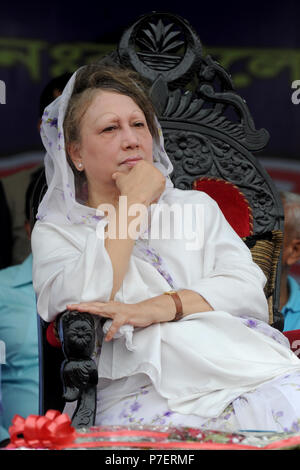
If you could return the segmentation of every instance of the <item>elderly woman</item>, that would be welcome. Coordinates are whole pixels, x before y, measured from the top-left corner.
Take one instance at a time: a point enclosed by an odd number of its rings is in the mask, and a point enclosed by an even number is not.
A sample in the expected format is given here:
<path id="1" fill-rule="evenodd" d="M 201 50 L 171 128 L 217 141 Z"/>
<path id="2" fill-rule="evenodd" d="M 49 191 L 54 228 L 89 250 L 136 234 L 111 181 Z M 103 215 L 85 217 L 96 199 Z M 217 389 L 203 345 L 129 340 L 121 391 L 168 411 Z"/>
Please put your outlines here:
<path id="1" fill-rule="evenodd" d="M 251 253 L 227 223 L 216 203 L 204 193 L 196 191 L 184 191 L 174 188 L 169 177 L 172 165 L 164 149 L 163 137 L 144 84 L 134 72 L 91 64 L 82 68 L 71 78 L 62 95 L 44 111 L 42 129 L 42 138 L 47 151 L 45 162 L 48 190 L 39 206 L 38 219 L 32 234 L 33 278 L 38 300 L 38 312 L 43 319 L 50 321 L 67 308 L 93 314 L 97 324 L 97 342 L 94 356 L 98 367 L 98 403 L 96 424 L 152 424 L 185 425 L 234 431 L 241 429 L 292 430 L 300 416 L 300 361 L 290 350 L 286 338 L 267 324 L 268 308 L 263 290 L 265 278 L 258 266 L 252 261 Z M 100 319 L 107 319 L 102 330 Z"/>

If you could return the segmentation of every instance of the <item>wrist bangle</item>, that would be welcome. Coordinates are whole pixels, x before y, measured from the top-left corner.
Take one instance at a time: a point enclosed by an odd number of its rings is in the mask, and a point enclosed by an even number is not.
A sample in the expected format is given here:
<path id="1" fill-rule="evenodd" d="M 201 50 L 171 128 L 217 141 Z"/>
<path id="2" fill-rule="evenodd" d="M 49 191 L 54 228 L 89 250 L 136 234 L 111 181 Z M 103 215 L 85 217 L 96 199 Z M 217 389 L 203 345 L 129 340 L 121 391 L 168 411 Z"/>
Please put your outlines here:
<path id="1" fill-rule="evenodd" d="M 176 307 L 176 313 L 174 319 L 170 321 L 176 321 L 180 320 L 183 316 L 183 309 L 181 300 L 177 292 L 175 291 L 167 291 L 169 292 L 164 292 L 165 295 L 170 295 L 173 299 L 175 303 Z"/>

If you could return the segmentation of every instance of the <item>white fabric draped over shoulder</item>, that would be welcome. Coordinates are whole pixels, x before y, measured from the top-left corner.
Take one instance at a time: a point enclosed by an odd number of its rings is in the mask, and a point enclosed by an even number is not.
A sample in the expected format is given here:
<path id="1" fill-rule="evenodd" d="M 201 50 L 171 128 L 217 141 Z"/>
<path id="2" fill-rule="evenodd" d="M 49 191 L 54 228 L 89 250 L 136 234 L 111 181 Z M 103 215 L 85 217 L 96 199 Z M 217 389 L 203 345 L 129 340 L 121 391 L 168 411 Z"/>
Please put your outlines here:
<path id="1" fill-rule="evenodd" d="M 235 315 L 248 315 L 267 322 L 268 316 L 268 308 L 263 289 L 265 278 L 261 270 L 252 260 L 250 251 L 234 232 L 213 200 L 205 194 L 197 191 L 184 191 L 172 188 L 166 190 L 155 210 L 160 210 L 163 219 L 167 217 L 168 208 L 176 205 L 184 211 L 186 206 L 202 208 L 202 218 L 196 221 L 196 210 L 190 219 L 185 218 L 185 233 L 191 233 L 199 222 L 204 224 L 202 247 L 195 249 L 189 249 L 189 240 L 184 237 L 159 240 L 150 239 L 151 245 L 165 261 L 178 289 L 188 289 L 196 291 L 206 299 L 215 310 L 223 310 Z M 32 233 L 32 247 L 34 255 L 33 268 L 33 278 L 38 300 L 38 311 L 41 317 L 47 321 L 51 321 L 71 303 L 87 301 L 109 301 L 113 283 L 113 273 L 110 258 L 105 248 L 103 235 L 106 222 L 103 218 L 96 227 L 88 225 L 59 225 L 48 222 L 37 222 Z M 130 261 L 128 270 L 121 287 L 114 300 L 133 303 L 158 295 L 171 288 L 166 280 L 153 265 L 133 255 Z M 177 230 L 170 229 L 171 236 L 180 232 L 180 226 Z M 176 219 L 174 223 L 182 224 L 182 218 Z M 186 225 L 190 223 L 190 231 Z"/>

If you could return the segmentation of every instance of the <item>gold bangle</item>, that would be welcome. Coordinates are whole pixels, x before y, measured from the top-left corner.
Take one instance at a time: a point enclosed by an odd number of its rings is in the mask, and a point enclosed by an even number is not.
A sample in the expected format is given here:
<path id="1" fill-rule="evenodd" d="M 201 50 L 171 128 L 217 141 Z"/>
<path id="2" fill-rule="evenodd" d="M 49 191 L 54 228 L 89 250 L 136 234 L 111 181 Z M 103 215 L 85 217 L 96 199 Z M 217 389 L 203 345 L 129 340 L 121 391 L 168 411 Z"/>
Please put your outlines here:
<path id="1" fill-rule="evenodd" d="M 175 291 L 167 291 L 169 292 L 164 292 L 165 295 L 170 295 L 173 299 L 175 303 L 176 307 L 176 313 L 174 319 L 171 321 L 176 321 L 180 320 L 183 316 L 183 309 L 181 300 L 177 292 Z"/>

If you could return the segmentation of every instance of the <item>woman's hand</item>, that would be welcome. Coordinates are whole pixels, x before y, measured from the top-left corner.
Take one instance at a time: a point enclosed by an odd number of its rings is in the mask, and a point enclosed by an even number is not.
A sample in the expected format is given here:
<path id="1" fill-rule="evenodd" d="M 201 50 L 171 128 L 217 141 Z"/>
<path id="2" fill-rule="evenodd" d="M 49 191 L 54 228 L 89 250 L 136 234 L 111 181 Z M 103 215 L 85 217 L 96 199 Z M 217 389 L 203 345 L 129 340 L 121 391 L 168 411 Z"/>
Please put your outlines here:
<path id="1" fill-rule="evenodd" d="M 174 318 L 176 309 L 172 300 L 168 298 L 169 296 L 162 295 L 151 299 L 133 304 L 128 304 L 116 301 L 102 302 L 95 301 L 93 302 L 84 302 L 77 304 L 71 304 L 67 305 L 67 309 L 72 310 L 77 310 L 80 312 L 87 312 L 94 315 L 98 315 L 102 317 L 112 319 L 112 324 L 105 337 L 105 341 L 110 341 L 123 324 L 128 324 L 137 327 L 146 327 L 154 323 L 169 321 Z"/>
<path id="2" fill-rule="evenodd" d="M 147 206 L 159 199 L 165 188 L 166 182 L 164 175 L 152 164 L 146 161 L 142 160 L 135 165 L 130 171 L 129 173 L 115 172 L 112 176 L 122 196 L 127 196 L 129 202 L 145 204 Z"/>
<path id="3" fill-rule="evenodd" d="M 109 342 L 122 325 L 127 324 L 137 327 L 146 327 L 154 323 L 165 322 L 171 321 L 175 318 L 176 312 L 176 307 L 174 301 L 171 296 L 163 294 L 134 304 L 128 304 L 116 301 L 102 302 L 95 301 L 93 302 L 85 302 L 77 304 L 71 304 L 67 305 L 67 309 L 72 310 L 77 310 L 81 312 L 86 312 L 106 318 L 112 319 L 112 324 L 104 340 Z M 180 296 L 184 309 L 183 316 L 195 313 L 212 311 L 213 308 L 201 295 L 194 291 L 184 289 L 177 292 Z"/>

